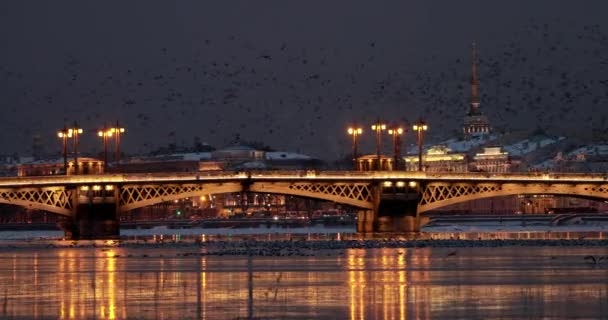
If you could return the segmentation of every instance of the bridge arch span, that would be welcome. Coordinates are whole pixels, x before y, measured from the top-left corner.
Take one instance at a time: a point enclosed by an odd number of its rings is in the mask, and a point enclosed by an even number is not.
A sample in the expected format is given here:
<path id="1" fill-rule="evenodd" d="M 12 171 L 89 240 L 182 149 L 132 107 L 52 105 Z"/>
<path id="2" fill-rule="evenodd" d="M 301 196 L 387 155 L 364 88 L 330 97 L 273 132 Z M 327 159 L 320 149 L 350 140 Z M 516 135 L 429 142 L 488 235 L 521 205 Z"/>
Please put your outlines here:
<path id="1" fill-rule="evenodd" d="M 121 187 L 119 193 L 119 211 L 124 212 L 164 202 L 182 199 L 192 197 L 199 197 L 203 195 L 223 193 L 230 193 L 241 192 L 243 189 L 241 182 L 229 182 L 225 183 L 211 183 L 189 184 L 173 184 L 151 185 L 126 185 Z"/>
<path id="2" fill-rule="evenodd" d="M 332 201 L 337 203 L 344 204 L 364 209 L 373 209 L 372 191 L 369 183 L 333 183 L 329 182 L 325 183 L 321 182 L 312 183 L 306 182 L 297 183 L 285 182 L 255 182 L 249 187 L 249 191 L 263 193 L 269 193 L 299 196 L 309 198 Z"/>
<path id="3" fill-rule="evenodd" d="M 330 201 L 365 209 L 372 209 L 373 205 L 371 187 L 369 183 L 344 183 L 322 182 L 303 182 L 299 183 L 287 182 L 256 182 L 250 183 L 244 182 L 206 183 L 177 184 L 124 185 L 119 188 L 119 211 L 123 212 L 164 202 L 211 194 L 228 193 L 235 193 L 244 191 L 262 193 L 269 193 L 287 195 L 291 195 Z"/>
<path id="4" fill-rule="evenodd" d="M 0 203 L 14 205 L 31 209 L 49 212 L 64 216 L 72 216 L 73 206 L 74 190 L 67 190 L 63 187 L 46 187 L 44 188 L 20 188 L 16 189 L 10 188 L 4 188 L 0 189 Z"/>
<path id="5" fill-rule="evenodd" d="M 540 195 L 540 194 L 569 196 L 583 198 L 602 200 L 608 199 L 608 184 L 577 184 L 555 183 L 458 183 L 432 182 L 423 187 L 422 195 L 417 212 L 421 213 L 449 205 L 474 200 L 495 197 L 518 195 Z"/>

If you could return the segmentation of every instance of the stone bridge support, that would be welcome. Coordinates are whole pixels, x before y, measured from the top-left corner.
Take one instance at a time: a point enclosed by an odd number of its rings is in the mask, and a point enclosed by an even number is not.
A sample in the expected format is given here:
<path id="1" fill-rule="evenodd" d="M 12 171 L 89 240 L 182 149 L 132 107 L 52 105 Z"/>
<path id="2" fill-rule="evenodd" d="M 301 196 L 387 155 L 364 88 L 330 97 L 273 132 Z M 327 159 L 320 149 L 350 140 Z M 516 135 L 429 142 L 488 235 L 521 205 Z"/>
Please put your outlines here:
<path id="1" fill-rule="evenodd" d="M 394 232 L 398 233 L 411 232 L 418 232 L 423 222 L 418 212 L 418 206 L 422 195 L 420 185 L 415 182 L 411 182 L 406 185 L 404 182 L 385 182 L 372 186 L 373 209 L 369 210 L 360 210 L 358 213 L 357 232 L 363 233 L 386 232 Z"/>
<path id="2" fill-rule="evenodd" d="M 72 216 L 62 225 L 66 238 L 74 240 L 97 239 L 117 239 L 119 235 L 118 201 L 117 192 L 113 186 L 109 185 L 105 186 L 100 186 L 82 187 L 79 189 L 74 189 L 73 208 Z"/>

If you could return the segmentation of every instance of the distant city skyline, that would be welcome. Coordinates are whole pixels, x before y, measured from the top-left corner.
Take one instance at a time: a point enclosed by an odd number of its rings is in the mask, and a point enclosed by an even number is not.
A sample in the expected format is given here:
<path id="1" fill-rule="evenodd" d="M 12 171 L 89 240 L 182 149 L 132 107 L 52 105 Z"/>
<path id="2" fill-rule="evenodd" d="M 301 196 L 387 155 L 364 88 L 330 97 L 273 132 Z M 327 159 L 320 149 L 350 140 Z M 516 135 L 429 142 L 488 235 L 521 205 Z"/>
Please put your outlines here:
<path id="1" fill-rule="evenodd" d="M 0 53 L 0 124 L 6 133 L 0 137 L 1 154 L 31 154 L 33 137 L 39 135 L 47 153 L 60 152 L 57 130 L 76 121 L 86 130 L 81 143 L 84 152 L 100 152 L 103 147 L 96 130 L 119 119 L 126 129 L 121 149 L 128 153 L 144 153 L 169 144 L 192 145 L 195 138 L 219 148 L 230 144 L 237 135 L 248 141 L 260 141 L 279 150 L 299 152 L 330 161 L 350 153 L 350 140 L 345 129 L 355 121 L 362 126 L 361 152 L 373 153 L 374 138 L 369 127 L 376 118 L 408 125 L 422 117 L 430 124 L 429 137 L 450 137 L 462 131 L 462 121 L 470 106 L 471 42 L 478 43 L 480 107 L 494 128 L 519 130 L 540 127 L 552 133 L 590 139 L 607 138 L 608 70 L 608 27 L 603 21 L 608 3 L 553 1 L 488 3 L 480 1 L 429 3 L 415 2 L 374 5 L 363 1 L 339 2 L 274 3 L 263 6 L 245 1 L 215 4 L 178 4 L 157 2 L 88 4 L 39 2 L 34 6 L 17 2 L 0 4 L 0 39 L 4 45 Z M 414 137 L 410 130 L 405 133 L 405 144 L 412 144 Z M 385 136 L 386 153 L 390 151 L 389 136 Z"/>

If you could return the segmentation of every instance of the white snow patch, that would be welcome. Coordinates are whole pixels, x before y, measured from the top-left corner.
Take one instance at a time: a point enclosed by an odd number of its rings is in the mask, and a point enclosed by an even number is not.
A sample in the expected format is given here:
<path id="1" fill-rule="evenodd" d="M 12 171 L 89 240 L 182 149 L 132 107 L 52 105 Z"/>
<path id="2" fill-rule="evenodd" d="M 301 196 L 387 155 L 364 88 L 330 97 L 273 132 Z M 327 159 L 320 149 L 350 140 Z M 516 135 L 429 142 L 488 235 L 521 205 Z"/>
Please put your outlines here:
<path id="1" fill-rule="evenodd" d="M 524 155 L 558 142 L 565 139 L 565 137 L 559 137 L 555 138 L 546 138 L 534 141 L 533 139 L 525 139 L 513 144 L 504 146 L 503 149 L 513 156 L 522 156 Z"/>
<path id="2" fill-rule="evenodd" d="M 267 160 L 308 160 L 312 159 L 311 157 L 306 155 L 294 153 L 286 152 L 267 152 L 266 151 L 265 156 Z"/>

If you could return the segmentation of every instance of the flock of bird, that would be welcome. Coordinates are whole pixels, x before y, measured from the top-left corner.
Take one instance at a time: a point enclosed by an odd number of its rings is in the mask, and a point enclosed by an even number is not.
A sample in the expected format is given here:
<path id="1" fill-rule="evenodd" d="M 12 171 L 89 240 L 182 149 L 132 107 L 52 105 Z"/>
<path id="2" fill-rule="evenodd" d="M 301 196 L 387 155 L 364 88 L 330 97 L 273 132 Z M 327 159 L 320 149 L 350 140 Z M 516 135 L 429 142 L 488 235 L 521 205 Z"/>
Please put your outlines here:
<path id="1" fill-rule="evenodd" d="M 470 50 L 463 43 L 462 50 L 451 49 L 452 56 L 430 54 L 421 61 L 404 60 L 388 69 L 381 62 L 393 45 L 372 40 L 361 41 L 357 54 L 342 51 L 339 47 L 300 47 L 292 41 L 278 42 L 274 47 L 257 47 L 236 35 L 221 39 L 201 39 L 190 54 L 162 44 L 141 61 L 126 63 L 110 60 L 99 61 L 67 54 L 61 72 L 36 79 L 34 71 L 15 70 L 12 66 L 0 64 L 0 90 L 5 108 L 1 122 L 4 128 L 21 128 L 20 145 L 28 145 L 33 134 L 44 134 L 76 119 L 88 126 L 100 125 L 118 118 L 127 125 L 131 137 L 124 142 L 140 148 L 131 151 L 147 151 L 168 143 L 189 144 L 193 137 L 219 147 L 245 135 L 249 140 L 260 140 L 279 148 L 319 155 L 329 152 L 331 158 L 349 151 L 345 126 L 355 121 L 368 125 L 378 117 L 402 124 L 424 117 L 433 129 L 428 133 L 443 138 L 458 130 L 469 105 Z M 479 43 L 481 106 L 495 128 L 501 130 L 520 129 L 539 126 L 561 134 L 583 135 L 588 138 L 608 139 L 607 113 L 605 107 L 608 101 L 608 40 L 606 32 L 598 25 L 586 25 L 571 29 L 534 22 L 515 32 L 512 38 L 492 43 Z M 37 119 L 32 114 L 48 114 Z"/>

